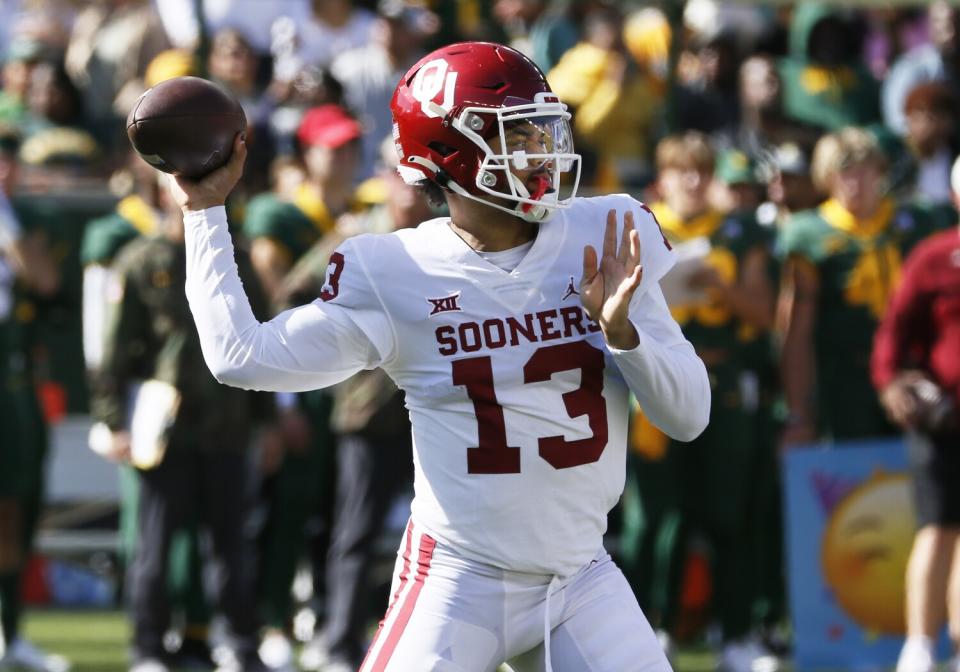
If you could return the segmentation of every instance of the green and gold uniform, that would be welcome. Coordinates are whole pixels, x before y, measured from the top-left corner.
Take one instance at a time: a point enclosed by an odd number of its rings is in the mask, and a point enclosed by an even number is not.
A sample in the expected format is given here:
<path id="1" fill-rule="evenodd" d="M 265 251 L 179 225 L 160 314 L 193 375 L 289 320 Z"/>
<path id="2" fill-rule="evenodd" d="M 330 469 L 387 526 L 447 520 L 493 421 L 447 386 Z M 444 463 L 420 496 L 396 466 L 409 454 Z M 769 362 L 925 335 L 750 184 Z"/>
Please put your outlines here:
<path id="1" fill-rule="evenodd" d="M 778 256 L 799 262 L 801 272 L 814 273 L 819 283 L 814 340 L 816 367 L 816 401 L 819 435 L 825 439 L 844 440 L 891 434 L 895 431 L 886 418 L 870 381 L 869 362 L 874 332 L 898 280 L 902 262 L 914 245 L 932 232 L 955 221 L 949 208 L 934 208 L 913 204 L 900 206 L 889 199 L 883 201 L 873 217 L 861 221 L 832 198 L 816 209 L 798 213 L 782 228 L 777 245 Z"/>
<path id="2" fill-rule="evenodd" d="M 167 433 L 167 450 L 156 467 L 135 470 L 139 488 L 138 543 L 128 580 L 129 596 L 133 615 L 135 656 L 147 658 L 162 655 L 162 636 L 169 624 L 170 558 L 173 535 L 202 519 L 211 538 L 216 559 L 218 602 L 245 652 L 255 647 L 256 623 L 249 559 L 242 532 L 245 516 L 243 481 L 246 476 L 250 439 L 256 424 L 272 420 L 272 398 L 220 384 L 208 371 L 183 288 L 186 276 L 186 247 L 163 236 L 139 237 L 125 246 L 112 266 L 117 278 L 104 347 L 104 355 L 92 404 L 95 418 L 114 431 L 126 427 L 130 386 L 141 380 L 163 381 L 176 389 L 181 399 Z M 261 320 L 265 315 L 266 301 L 243 249 L 237 251 L 237 264 L 253 308 Z"/>
<path id="3" fill-rule="evenodd" d="M 113 212 L 89 222 L 84 232 L 80 250 L 81 263 L 84 267 L 91 263 L 109 265 L 121 249 L 128 243 L 142 235 L 148 236 L 156 233 L 158 226 L 158 216 L 155 210 L 139 196 L 131 195 L 121 200 Z"/>
<path id="4" fill-rule="evenodd" d="M 36 389 L 30 349 L 35 334 L 33 317 L 35 313 L 32 301 L 15 287 L 12 268 L 0 252 L 0 360 L 0 424 L 3 428 L 3 439 L 0 443 L 0 565 L 0 624 L 5 641 L 10 642 L 18 636 L 21 612 L 21 585 L 22 571 L 31 551 L 44 494 L 44 466 L 48 449 L 48 436 Z"/>
<path id="5" fill-rule="evenodd" d="M 82 199 L 54 194 L 32 194 L 10 199 L 25 229 L 39 232 L 46 238 L 48 250 L 60 273 L 60 286 L 55 296 L 34 299 L 30 302 L 33 324 L 36 374 L 46 401 L 55 401 L 47 406 L 52 421 L 62 414 L 86 414 L 89 410 L 89 395 L 83 349 L 82 322 L 82 282 L 81 249 L 86 223 L 110 211 L 115 205 L 115 200 Z"/>
<path id="6" fill-rule="evenodd" d="M 297 260 L 325 233 L 333 229 L 335 222 L 327 208 L 308 185 L 301 185 L 297 190 L 292 202 L 283 200 L 273 193 L 266 193 L 256 196 L 247 204 L 243 226 L 243 234 L 250 240 L 262 237 L 269 238 L 282 247 L 288 255 L 291 266 Z"/>
<path id="7" fill-rule="evenodd" d="M 628 548 L 636 559 L 628 563 L 639 585 L 638 595 L 664 629 L 672 630 L 678 626 L 680 588 L 690 535 L 704 535 L 712 548 L 714 587 L 713 603 L 726 639 L 739 639 L 750 630 L 753 605 L 750 536 L 750 514 L 755 505 L 761 451 L 770 448 L 760 445 L 758 428 L 759 389 L 755 350 L 762 346 L 765 335 L 736 317 L 722 301 L 709 295 L 702 303 L 671 306 L 671 312 L 707 366 L 712 390 L 711 421 L 704 433 L 688 445 L 672 441 L 642 417 L 635 417 L 631 432 L 635 485 L 629 492 L 639 504 L 639 512 L 624 516 L 627 526 L 636 525 L 637 533 Z M 664 203 L 651 206 L 668 240 L 675 244 L 703 236 L 712 244 L 707 261 L 727 283 L 737 283 L 745 257 L 756 250 L 770 251 L 771 237 L 750 215 L 710 211 L 684 222 Z"/>
<path id="8" fill-rule="evenodd" d="M 130 195 L 121 200 L 112 213 L 90 221 L 85 229 L 80 252 L 81 262 L 84 268 L 94 263 L 108 268 L 120 252 L 127 244 L 141 237 L 155 235 L 159 227 L 159 213 L 139 195 Z M 197 530 L 195 525 L 175 533 L 171 545 L 169 568 L 169 587 L 171 604 L 183 607 L 186 626 L 184 636 L 188 642 L 194 639 L 205 641 L 212 612 L 207 603 L 203 586 L 203 566 L 198 544 Z M 135 469 L 129 465 L 120 465 L 119 471 L 120 515 L 119 525 L 120 537 L 120 556 L 127 565 L 132 561 L 137 541 L 140 490 Z"/>
<path id="9" fill-rule="evenodd" d="M 321 551 L 324 555 L 332 523 L 335 475 L 333 443 L 329 422 L 332 400 L 329 393 L 321 390 L 297 394 L 296 404 L 309 420 L 312 433 L 310 444 L 303 454 L 287 453 L 278 473 L 265 483 L 265 495 L 269 501 L 268 513 L 261 541 L 261 564 L 259 574 L 259 589 L 263 623 L 270 627 L 283 630 L 292 614 L 291 584 L 305 547 L 307 522 L 310 516 L 319 514 L 321 521 Z M 285 201 L 271 193 L 257 195 L 247 206 L 243 228 L 246 239 L 268 238 L 282 248 L 291 267 L 326 233 L 334 228 L 334 219 L 308 184 L 299 187 L 292 202 Z M 322 590 L 323 582 L 317 579 L 315 586 Z"/>

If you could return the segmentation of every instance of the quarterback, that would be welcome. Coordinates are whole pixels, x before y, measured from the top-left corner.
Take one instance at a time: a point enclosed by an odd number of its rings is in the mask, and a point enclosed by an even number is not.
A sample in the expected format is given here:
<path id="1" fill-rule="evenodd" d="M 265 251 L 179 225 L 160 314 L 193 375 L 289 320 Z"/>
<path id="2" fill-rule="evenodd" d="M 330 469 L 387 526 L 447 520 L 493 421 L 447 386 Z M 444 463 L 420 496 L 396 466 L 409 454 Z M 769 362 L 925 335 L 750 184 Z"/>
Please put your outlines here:
<path id="1" fill-rule="evenodd" d="M 474 42 L 446 46 L 424 57 L 399 82 L 391 104 L 401 177 L 447 202 L 450 214 L 404 231 L 350 238 L 332 254 L 320 297 L 262 324 L 254 318 L 237 274 L 223 203 L 242 171 L 245 149 L 239 137 L 229 165 L 198 182 L 177 181 L 173 189 L 186 215 L 188 262 L 186 290 L 209 368 L 225 384 L 260 390 L 299 391 L 332 385 L 363 369 L 382 367 L 404 391 L 414 431 L 415 491 L 410 520 L 399 548 L 390 604 L 361 669 L 365 672 L 434 670 L 490 672 L 507 660 L 517 669 L 614 672 L 671 669 L 623 576 L 601 545 L 608 512 L 619 499 L 625 478 L 626 431 L 631 391 L 651 421 L 677 440 L 693 440 L 705 427 L 711 406 L 707 372 L 667 310 L 658 282 L 674 261 L 669 247 L 647 208 L 627 195 L 576 198 L 580 158 L 573 150 L 566 107 L 551 92 L 541 71 L 521 53 L 500 45 Z"/>

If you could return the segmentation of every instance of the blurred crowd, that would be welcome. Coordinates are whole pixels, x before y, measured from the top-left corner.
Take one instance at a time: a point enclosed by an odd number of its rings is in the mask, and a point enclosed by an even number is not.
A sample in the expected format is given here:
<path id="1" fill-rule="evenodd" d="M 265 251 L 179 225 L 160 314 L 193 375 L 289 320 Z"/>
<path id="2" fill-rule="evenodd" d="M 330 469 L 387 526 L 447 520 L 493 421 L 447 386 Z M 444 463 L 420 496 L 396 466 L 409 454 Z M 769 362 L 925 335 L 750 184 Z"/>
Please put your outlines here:
<path id="1" fill-rule="evenodd" d="M 144 90 L 174 76 L 197 75 L 217 81 L 240 99 L 248 119 L 246 172 L 229 205 L 245 287 L 262 319 L 323 295 L 332 250 L 349 235 L 394 231 L 443 214 L 397 176 L 388 101 L 400 76 L 431 48 L 464 38 L 505 42 L 531 56 L 572 111 L 577 150 L 585 156 L 580 193 L 628 192 L 648 204 L 681 261 L 664 289 L 672 311 L 709 369 L 714 394 L 710 428 L 692 444 L 675 443 L 635 411 L 627 488 L 611 529 L 611 545 L 668 653 L 677 641 L 712 632 L 724 670 L 778 670 L 778 657 L 789 653 L 778 454 L 792 447 L 912 433 L 955 444 L 951 405 L 960 388 L 906 342 L 871 359 L 874 339 L 913 246 L 957 225 L 960 75 L 960 12 L 945 1 L 916 7 L 849 9 L 839 4 L 560 0 L 0 0 L 0 414 L 3 436 L 0 452 L 0 665 L 55 672 L 70 663 L 21 637 L 19 585 L 40 516 L 49 425 L 69 414 L 91 414 L 90 448 L 120 465 L 123 590 L 133 624 L 130 670 L 353 670 L 362 662 L 370 625 L 387 603 L 374 569 L 379 540 L 393 503 L 412 486 L 411 445 L 402 395 L 381 371 L 369 371 L 331 390 L 274 395 L 224 388 L 207 372 L 184 295 L 183 221 L 161 178 L 131 150 L 125 134 L 126 115 Z M 907 641 L 899 672 L 925 672 L 944 613 L 960 505 L 938 501 L 923 511 L 907 583 Z M 920 421 L 919 405 L 930 400 L 946 409 L 935 431 Z M 950 630 L 960 640 L 960 580 L 955 580 Z M 296 576 L 310 575 L 313 591 L 291 591 Z M 940 486 L 917 479 L 919 503 Z"/>

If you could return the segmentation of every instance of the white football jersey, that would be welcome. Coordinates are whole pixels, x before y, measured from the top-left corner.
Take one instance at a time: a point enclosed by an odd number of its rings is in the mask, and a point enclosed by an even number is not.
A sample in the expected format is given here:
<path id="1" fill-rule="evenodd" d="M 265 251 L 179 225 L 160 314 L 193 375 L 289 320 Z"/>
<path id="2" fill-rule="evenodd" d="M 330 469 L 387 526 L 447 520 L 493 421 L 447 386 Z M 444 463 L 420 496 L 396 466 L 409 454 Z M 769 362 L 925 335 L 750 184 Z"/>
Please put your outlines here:
<path id="1" fill-rule="evenodd" d="M 617 501 L 624 485 L 630 388 L 655 407 L 649 415 L 667 430 L 710 411 L 704 368 L 670 316 L 659 290 L 659 281 L 674 260 L 653 216 L 629 196 L 580 198 L 541 225 L 532 248 L 511 273 L 485 261 L 452 230 L 444 217 L 392 234 L 359 236 L 348 240 L 332 255 L 321 299 L 257 326 L 237 314 L 236 302 L 216 300 L 239 291 L 223 285 L 224 272 L 204 270 L 204 263 L 189 263 L 202 278 L 188 278 L 188 292 L 210 366 L 221 379 L 247 388 L 300 390 L 334 383 L 361 368 L 382 367 L 405 392 L 414 435 L 415 491 L 412 514 L 416 524 L 471 559 L 516 571 L 568 576 L 594 558 L 602 544 L 607 514 Z M 624 212 L 632 209 L 642 248 L 643 279 L 631 303 L 631 318 L 642 337 L 637 352 L 608 349 L 598 326 L 585 315 L 579 293 L 585 244 L 601 253 L 607 211 L 615 208 L 621 227 Z M 199 262 L 206 252 L 200 249 L 189 253 Z"/>

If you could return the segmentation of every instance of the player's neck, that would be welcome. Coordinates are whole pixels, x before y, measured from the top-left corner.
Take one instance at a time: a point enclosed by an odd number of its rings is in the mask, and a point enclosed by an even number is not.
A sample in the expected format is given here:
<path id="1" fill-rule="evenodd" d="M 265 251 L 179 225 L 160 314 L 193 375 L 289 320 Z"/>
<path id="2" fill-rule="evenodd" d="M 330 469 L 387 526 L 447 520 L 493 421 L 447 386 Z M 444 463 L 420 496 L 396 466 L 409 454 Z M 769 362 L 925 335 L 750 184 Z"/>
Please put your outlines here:
<path id="1" fill-rule="evenodd" d="M 526 221 L 520 218 L 479 203 L 465 199 L 447 197 L 451 216 L 451 228 L 474 250 L 485 252 L 495 252 L 511 249 L 529 242 L 537 236 L 538 224 Z"/>

